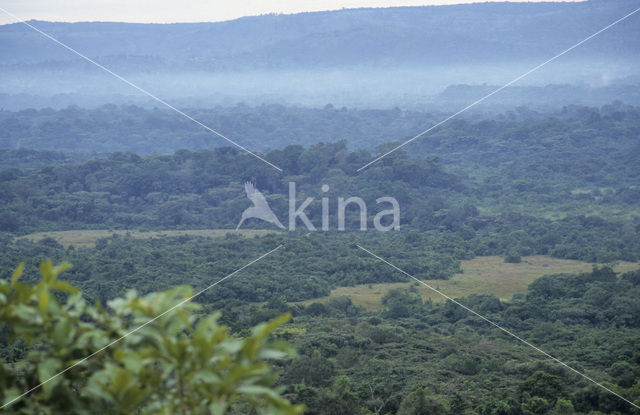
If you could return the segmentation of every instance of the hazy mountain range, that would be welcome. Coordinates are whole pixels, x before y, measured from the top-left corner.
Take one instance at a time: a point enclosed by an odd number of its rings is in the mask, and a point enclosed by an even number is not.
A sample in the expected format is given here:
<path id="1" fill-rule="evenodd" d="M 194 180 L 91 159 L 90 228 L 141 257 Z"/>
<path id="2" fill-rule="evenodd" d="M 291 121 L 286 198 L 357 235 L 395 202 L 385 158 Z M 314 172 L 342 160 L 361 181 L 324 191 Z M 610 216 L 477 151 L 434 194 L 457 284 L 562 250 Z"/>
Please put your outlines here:
<path id="1" fill-rule="evenodd" d="M 501 85 L 637 8 L 637 2 L 629 0 L 594 0 L 580 3 L 481 3 L 468 5 L 362 9 L 283 15 L 268 15 L 215 23 L 147 24 L 111 23 L 59 23 L 35 21 L 29 23 L 153 92 L 185 104 L 196 102 L 200 105 L 227 104 L 245 101 L 323 105 L 330 102 L 336 105 L 393 106 L 418 107 L 436 102 L 447 86 L 462 84 Z M 62 103 L 100 104 L 106 102 L 145 104 L 149 101 L 136 91 L 22 24 L 0 25 L 0 74 L 2 78 L 0 105 L 6 108 L 25 107 L 31 98 L 34 106 L 56 106 L 54 96 Z M 632 16 L 522 81 L 519 85 L 540 87 L 550 84 L 573 84 L 592 99 L 595 95 L 589 89 L 621 85 L 637 85 L 640 50 L 640 16 Z M 617 94 L 609 91 L 602 99 L 610 102 Z M 526 93 L 516 99 L 527 103 Z M 537 97 L 532 102 L 545 103 Z"/>

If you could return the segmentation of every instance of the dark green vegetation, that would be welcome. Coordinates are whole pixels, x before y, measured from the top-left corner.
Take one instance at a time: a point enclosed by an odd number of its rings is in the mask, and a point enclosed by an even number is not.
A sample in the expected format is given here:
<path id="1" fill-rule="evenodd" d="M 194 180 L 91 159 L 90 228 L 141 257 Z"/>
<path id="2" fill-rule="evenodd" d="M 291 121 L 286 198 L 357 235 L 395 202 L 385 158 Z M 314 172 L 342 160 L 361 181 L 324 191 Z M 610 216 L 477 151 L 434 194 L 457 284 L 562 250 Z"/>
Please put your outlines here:
<path id="1" fill-rule="evenodd" d="M 595 414 L 637 414 L 631 406 L 565 369 L 450 302 L 439 305 L 422 302 L 419 295 L 411 290 L 390 291 L 384 301 L 388 309 L 379 315 L 365 314 L 348 306 L 348 298 L 325 305 L 312 304 L 299 313 L 291 330 L 292 341 L 304 354 L 285 367 L 284 379 L 294 400 L 308 403 L 312 414 L 379 413 L 418 414 L 558 414 L 584 413 Z M 640 352 L 638 348 L 640 273 L 630 273 L 617 278 L 607 267 L 582 275 L 557 275 L 544 277 L 532 284 L 526 296 L 516 296 L 506 304 L 491 296 L 470 295 L 461 302 L 528 340 L 575 368 L 586 373 L 637 404 L 640 400 Z"/>
<path id="2" fill-rule="evenodd" d="M 208 132 L 172 113 L 135 107 L 105 106 L 92 111 L 73 107 L 62 110 L 0 112 L 0 147 L 74 152 L 74 156 L 46 153 L 40 155 L 19 150 L 6 150 L 1 154 L 0 181 L 9 182 L 22 174 L 16 169 L 56 163 L 53 167 L 24 179 L 34 186 L 58 193 L 80 205 L 87 196 L 99 203 L 95 218 L 67 218 L 76 227 L 94 222 L 114 226 L 185 225 L 212 226 L 233 226 L 237 220 L 219 212 L 218 203 L 241 196 L 236 184 L 248 179 L 258 180 L 258 188 L 273 193 L 286 193 L 286 182 L 293 179 L 303 186 L 345 180 L 342 175 L 350 176 L 382 149 L 390 149 L 389 139 L 404 140 L 441 119 L 443 115 L 395 110 L 306 109 L 274 105 L 193 111 L 193 115 L 245 145 L 265 151 L 264 157 L 286 170 L 282 176 L 243 154 L 225 148 L 193 155 L 183 151 L 172 156 L 146 159 L 128 155 L 114 155 L 107 161 L 93 161 L 77 167 L 61 166 L 62 162 L 87 160 L 89 154 L 119 151 L 171 153 L 179 149 L 202 150 L 226 144 Z M 441 210 L 436 201 L 448 209 L 450 191 L 464 192 L 464 197 L 483 213 L 515 212 L 554 219 L 575 214 L 626 217 L 639 214 L 636 203 L 640 195 L 638 184 L 640 168 L 640 109 L 618 103 L 597 108 L 572 106 L 556 113 L 544 114 L 522 108 L 485 120 L 455 120 L 405 148 L 409 153 L 427 158 L 413 175 L 414 162 L 399 161 L 400 153 L 348 180 L 350 184 L 334 191 L 367 192 L 373 181 L 382 181 L 392 186 L 396 199 L 409 195 L 413 204 L 429 199 L 431 210 Z M 189 194 L 191 210 L 214 209 L 215 219 L 196 218 L 192 211 L 185 223 L 170 224 L 168 220 L 131 215 L 151 203 L 157 208 L 169 199 L 175 204 Z M 308 144 L 331 140 L 332 136 L 346 139 L 352 154 L 340 143 L 319 145 L 309 149 Z M 127 218 L 116 220 L 99 212 L 114 206 Z M 308 143 L 306 148 L 285 145 L 299 142 Z M 9 186 L 4 200 L 15 199 Z M 319 188 L 313 187 L 305 191 L 319 193 Z M 416 199 L 410 190 L 422 192 Z M 11 163 L 22 158 L 25 164 Z"/>
<path id="3" fill-rule="evenodd" d="M 437 285 L 460 271 L 460 260 L 495 254 L 515 268 L 536 254 L 600 263 L 588 274 L 543 276 L 515 297 L 473 294 L 458 300 L 640 405 L 640 271 L 616 276 L 607 263 L 640 260 L 640 107 L 638 81 L 640 26 L 630 17 L 527 79 L 530 84 L 510 88 L 363 171 L 356 170 L 374 158 L 567 47 L 637 8 L 637 0 L 595 0 L 573 3 L 482 4 L 435 7 L 347 10 L 286 16 L 271 15 L 217 23 L 159 25 L 31 22 L 35 25 L 283 168 L 282 174 L 181 117 L 163 109 L 127 86 L 21 24 L 0 27 L 0 265 L 0 398 L 10 399 L 189 295 L 186 284 L 202 290 L 279 245 L 283 248 L 206 292 L 182 312 L 165 317 L 38 390 L 11 409 L 23 413 L 196 413 L 221 415 L 296 412 L 283 397 L 317 415 L 534 415 L 586 414 L 640 415 L 638 410 L 450 302 L 433 302 L 399 273 L 356 247 L 364 246 L 412 274 Z M 232 233 L 214 239 L 190 235 L 141 240 L 122 234 L 128 230 L 234 229 L 248 203 L 243 184 L 253 181 L 283 223 L 288 224 L 289 182 L 297 183 L 297 200 L 316 198 L 305 211 L 319 228 L 323 196 L 329 199 L 330 232 L 287 231 L 250 238 Z M 386 291 L 379 308 L 369 312 L 340 295 L 320 300 L 336 287 L 402 282 L 403 288 Z M 89 246 L 62 246 L 52 239 L 31 242 L 16 238 L 35 232 L 78 229 L 123 231 Z M 382 233 L 370 229 L 382 196 L 396 197 L 401 207 L 401 231 Z M 347 214 L 346 232 L 336 232 L 338 197 L 358 196 L 366 200 L 368 232 L 359 232 L 359 213 L 352 205 Z M 45 262 L 37 279 L 37 266 L 48 258 L 75 264 L 65 276 L 83 292 L 55 279 L 62 269 Z M 282 344 L 268 339 L 287 340 L 300 351 L 296 358 Z M 25 260 L 25 275 L 18 281 L 12 270 Z M 242 227 L 275 228 L 251 218 Z M 278 317 L 289 311 L 294 319 L 285 325 Z M 360 108 L 385 106 L 386 110 L 347 109 L 343 104 Z M 287 358 L 267 365 L 263 358 Z"/>
<path id="4" fill-rule="evenodd" d="M 461 240 L 430 233 L 399 233 L 394 237 L 350 234 L 273 235 L 249 239 L 230 235 L 223 239 L 184 237 L 146 240 L 118 237 L 102 240 L 94 249 L 65 249 L 53 241 L 5 243 L 2 268 L 7 276 L 17 259 L 35 257 L 27 263 L 25 281 L 34 275 L 39 257 L 68 258 L 77 264 L 66 275 L 70 281 L 86 290 L 86 299 L 104 302 L 134 287 L 144 293 L 188 283 L 202 289 L 256 257 L 282 243 L 284 247 L 252 268 L 215 287 L 198 299 L 205 311 L 222 310 L 221 321 L 242 335 L 254 325 L 288 311 L 294 315 L 294 323 L 284 327 L 280 335 L 294 344 L 302 355 L 282 366 L 281 384 L 287 387 L 286 397 L 298 403 L 305 403 L 313 414 L 380 413 L 418 413 L 423 404 L 436 413 L 470 413 L 545 414 L 564 405 L 573 407 L 578 413 L 635 413 L 620 401 L 565 370 L 453 304 L 424 303 L 413 289 L 392 291 L 383 298 L 384 311 L 372 314 L 352 304 L 348 298 L 335 298 L 325 304 L 314 303 L 307 306 L 288 306 L 287 301 L 326 295 L 329 287 L 359 283 L 405 280 L 400 274 L 354 247 L 358 242 L 422 279 L 436 276 L 440 265 L 443 278 L 457 268 L 455 253 Z M 505 303 L 490 295 L 472 295 L 460 301 L 634 401 L 640 399 L 640 356 L 638 350 L 640 272 L 616 276 L 606 267 L 588 274 L 545 276 L 531 285 L 527 295 L 519 295 Z"/>
<path id="5" fill-rule="evenodd" d="M 262 260 L 260 271 L 250 278 L 234 279 L 204 295 L 211 302 L 237 301 L 258 303 L 283 297 L 287 301 L 300 301 L 328 295 L 332 287 L 367 283 L 404 281 L 388 269 L 380 268 L 376 262 L 358 260 L 359 250 L 354 244 L 366 244 L 392 259 L 420 278 L 431 279 L 446 279 L 459 270 L 459 256 L 473 254 L 462 251 L 456 244 L 456 240 L 443 236 L 430 235 L 411 237 L 412 242 L 408 244 L 406 235 L 398 235 L 394 238 L 316 233 L 306 236 L 271 235 L 249 239 L 231 235 L 222 239 L 210 239 L 186 236 L 182 237 L 142 240 L 124 237 L 117 237 L 100 240 L 95 248 L 87 249 L 64 248 L 51 239 L 34 243 L 23 241 L 16 243 L 4 242 L 5 252 L 0 259 L 2 269 L 8 269 L 17 262 L 27 260 L 27 268 L 34 270 L 41 259 L 48 258 L 73 261 L 75 267 L 66 275 L 68 279 L 83 290 L 88 298 L 103 301 L 123 294 L 126 289 L 134 288 L 144 293 L 173 287 L 180 282 L 203 287 L 278 245 L 284 244 L 286 249 Z"/>
<path id="6" fill-rule="evenodd" d="M 558 159 L 565 152 L 573 158 L 582 157 L 585 162 L 604 149 L 616 153 L 634 144 L 640 117 L 640 109 L 617 102 L 602 107 L 570 106 L 551 112 L 538 112 L 523 106 L 492 117 L 465 114 L 468 118 L 455 120 L 440 127 L 412 145 L 421 148 L 420 153 L 437 156 L 457 164 L 464 158 L 473 159 L 474 165 L 483 162 L 469 150 L 482 151 L 483 156 L 500 157 L 514 161 L 524 156 L 531 158 L 550 155 Z M 49 109 L 14 111 L 0 111 L 0 149 L 48 150 L 86 154 L 120 152 L 133 152 L 137 154 L 172 153 L 180 149 L 201 150 L 230 145 L 192 122 L 166 109 L 147 109 L 136 106 L 104 105 L 93 110 L 72 106 L 58 110 Z M 189 114 L 249 148 L 264 151 L 283 148 L 288 145 L 299 143 L 306 147 L 319 142 L 347 140 L 350 149 L 373 149 L 392 140 L 402 141 L 429 127 L 450 114 L 446 112 L 429 112 L 394 109 L 383 110 L 342 108 L 326 105 L 323 109 L 278 105 L 251 106 L 240 104 L 234 107 L 198 108 L 186 110 Z M 468 100 L 476 99 L 490 91 L 483 89 L 469 94 Z"/>
<path id="7" fill-rule="evenodd" d="M 248 155 L 226 147 L 195 152 L 181 150 L 172 155 L 140 156 L 124 152 L 75 164 L 48 165 L 51 153 L 28 153 L 29 163 L 26 168 L 4 167 L 0 171 L 0 231 L 22 234 L 36 231 L 72 229 L 168 229 L 235 228 L 242 211 L 250 205 L 243 188 L 243 181 L 254 181 L 283 223 L 287 223 L 289 181 L 296 181 L 298 205 L 307 197 L 316 198 L 306 211 L 313 224 L 320 226 L 321 198 L 328 196 L 332 230 L 336 228 L 337 197 L 360 196 L 367 202 L 370 229 L 374 215 L 390 206 L 376 203 L 377 197 L 394 196 L 401 206 L 401 225 L 404 230 L 442 232 L 454 240 L 458 250 L 453 257 L 459 259 L 474 255 L 521 255 L 542 254 L 589 261 L 636 260 L 639 256 L 638 181 L 640 169 L 640 109 L 617 104 L 597 109 L 573 106 L 551 117 L 522 109 L 488 121 L 456 121 L 357 174 L 357 170 L 378 153 L 363 149 L 350 151 L 344 141 L 307 147 L 292 145 L 263 153 L 264 157 L 284 169 L 282 174 Z M 100 140 L 94 117 L 131 117 L 144 124 L 151 113 L 107 107 L 95 112 L 70 108 L 65 116 L 81 118 L 72 135 L 89 130 Z M 382 126 L 403 112 L 345 112 L 347 118 L 340 121 L 338 109 L 299 111 L 318 120 L 332 117 L 340 125 L 370 118 Z M 233 117 L 239 125 L 246 110 L 256 115 L 256 125 L 275 118 L 278 131 L 284 131 L 286 111 L 280 106 L 281 121 L 268 106 L 249 110 L 241 109 Z M 42 131 L 40 118 L 47 111 L 33 112 L 17 124 L 15 132 L 29 130 L 20 123 L 33 123 L 34 131 Z M 352 204 L 347 216 L 347 230 L 359 229 L 359 214 Z M 25 151 L 3 151 L 5 167 Z M 294 122 L 282 135 L 288 137 L 299 134 Z M 67 141 L 66 127 L 60 126 L 60 140 Z M 254 219 L 242 226 L 266 226 Z M 321 192 L 321 184 L 331 185 L 328 193 Z M 57 155 L 57 161 L 76 157 Z M 391 148 L 392 143 L 380 145 L 381 150 Z M 54 118 L 64 116 L 53 111 Z M 152 148 L 163 148 L 162 142 Z"/>

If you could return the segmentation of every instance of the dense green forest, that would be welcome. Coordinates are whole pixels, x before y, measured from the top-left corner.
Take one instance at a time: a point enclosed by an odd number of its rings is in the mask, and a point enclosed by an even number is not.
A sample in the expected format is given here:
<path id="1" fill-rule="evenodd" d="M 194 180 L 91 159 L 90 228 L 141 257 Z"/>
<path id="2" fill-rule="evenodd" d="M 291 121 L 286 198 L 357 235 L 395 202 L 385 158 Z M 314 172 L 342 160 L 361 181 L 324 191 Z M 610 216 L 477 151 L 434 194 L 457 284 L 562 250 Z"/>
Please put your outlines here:
<path id="1" fill-rule="evenodd" d="M 523 108 L 488 118 L 454 120 L 406 148 L 407 152 L 440 165 L 446 173 L 458 176 L 468 186 L 465 195 L 475 197 L 474 204 L 482 211 L 510 211 L 556 218 L 572 213 L 591 215 L 606 212 L 606 217 L 639 215 L 635 201 L 639 198 L 640 146 L 637 141 L 640 122 L 640 109 L 617 102 L 600 108 L 569 106 L 558 112 L 540 113 Z M 9 167 L 16 157 L 26 158 L 25 163 L 14 163 L 14 168 L 36 167 L 38 158 L 46 165 L 55 162 L 57 191 L 67 193 L 108 191 L 115 185 L 118 192 L 137 197 L 169 190 L 201 194 L 204 187 L 218 188 L 224 183 L 260 178 L 259 189 L 276 192 L 275 176 L 241 154 L 237 159 L 233 151 L 220 149 L 212 154 L 204 150 L 227 144 L 192 123 L 166 111 L 111 105 L 89 110 L 72 107 L 62 110 L 28 110 L 17 112 L 0 111 L 0 138 L 2 177 L 4 181 L 19 173 Z M 333 108 L 315 109 L 270 105 L 254 107 L 244 106 L 191 111 L 192 115 L 251 148 L 262 150 L 267 159 L 283 168 L 285 176 L 279 177 L 281 184 L 294 176 L 305 175 L 307 183 L 319 183 L 342 172 L 349 176 L 381 151 L 393 145 L 388 141 L 406 139 L 441 119 L 443 114 L 390 110 L 353 110 Z M 181 149 L 199 151 L 195 156 L 182 152 L 171 158 L 162 157 L 140 160 L 136 157 L 112 156 L 112 163 L 92 162 L 76 169 L 59 166 L 71 158 L 81 162 L 101 154 L 105 157 L 114 152 L 153 153 L 173 153 Z M 395 172 L 384 181 L 404 180 L 412 186 L 423 184 L 418 176 L 408 175 L 406 166 L 393 166 Z M 110 166 L 136 175 L 145 169 L 146 179 L 129 180 L 124 190 L 123 178 L 105 177 Z M 424 184 L 437 188 L 442 200 L 442 187 L 460 190 L 454 179 L 437 175 Z M 192 183 L 179 189 L 166 178 L 151 180 L 147 175 L 160 173 L 167 175 L 172 168 L 172 180 Z M 25 154 L 26 149 L 72 152 L 73 155 Z M 199 168 L 197 182 L 188 177 L 178 178 L 178 171 L 185 175 Z M 420 171 L 435 174 L 432 166 L 424 162 Z M 364 170 L 363 178 L 373 180 L 372 172 Z M 40 176 L 40 180 L 52 180 L 51 172 Z M 337 139 L 347 140 L 347 149 Z M 300 147 L 291 143 L 305 143 L 305 148 Z M 223 171 L 223 163 L 230 167 Z M 87 178 L 72 177 L 81 174 Z"/>
<path id="2" fill-rule="evenodd" d="M 502 149 L 502 157 L 511 156 L 511 162 L 524 157 L 536 158 L 543 155 L 561 156 L 558 150 L 586 161 L 606 149 L 615 153 L 638 146 L 634 136 L 637 132 L 640 109 L 619 102 L 599 107 L 568 105 L 559 110 L 540 112 L 522 106 L 496 115 L 473 112 L 440 127 L 415 144 L 423 155 L 435 155 L 462 167 L 459 161 L 474 154 L 471 150 L 481 150 L 484 155 L 500 156 L 493 150 Z M 73 106 L 58 110 L 51 109 L 12 111 L 0 111 L 0 149 L 28 149 L 93 154 L 131 151 L 137 154 L 172 153 L 179 149 L 202 150 L 229 145 L 193 123 L 166 109 L 149 109 L 132 105 L 120 106 L 111 104 L 92 109 Z M 239 104 L 231 107 L 199 108 L 187 109 L 190 115 L 249 148 L 265 151 L 279 149 L 291 144 L 302 143 L 306 146 L 320 142 L 347 140 L 351 149 L 371 149 L 390 141 L 407 139 L 446 117 L 449 112 L 428 112 L 393 109 L 369 109 L 338 107 L 328 104 L 323 109 L 271 104 L 255 106 Z M 482 89 L 469 95 L 476 98 L 490 91 Z M 586 154 L 578 150 L 590 150 Z"/>
<path id="3" fill-rule="evenodd" d="M 82 229 L 161 229 L 236 228 L 243 210 L 251 205 L 244 192 L 243 183 L 250 180 L 263 192 L 277 216 L 287 223 L 289 182 L 296 182 L 296 199 L 315 198 L 305 211 L 312 223 L 321 224 L 321 197 L 329 198 L 330 229 L 336 229 L 337 197 L 359 196 L 366 202 L 369 226 L 379 209 L 376 199 L 385 196 L 395 197 L 401 208 L 401 232 L 427 231 L 453 238 L 464 255 L 547 254 L 562 258 L 601 262 L 638 259 L 640 250 L 637 178 L 640 170 L 637 122 L 640 112 L 631 107 L 603 117 L 600 112 L 585 108 L 567 109 L 567 122 L 546 118 L 509 130 L 510 122 L 486 121 L 475 124 L 464 121 L 452 123 L 450 129 L 415 145 L 423 148 L 433 144 L 449 154 L 420 156 L 420 152 L 400 150 L 360 172 L 356 171 L 376 154 L 364 149 L 349 151 L 346 141 L 316 144 L 307 148 L 296 144 L 264 153 L 264 157 L 284 169 L 282 174 L 248 155 L 227 147 L 195 152 L 181 149 L 172 155 L 141 156 L 127 152 L 86 160 L 81 156 L 13 150 L 2 151 L 0 177 L 0 231 L 16 234 L 47 230 Z M 357 209 L 351 205 L 346 217 L 346 230 L 359 230 L 360 219 Z M 465 131 L 475 129 L 494 139 L 465 138 Z M 595 127 L 575 128 L 586 118 L 594 118 Z M 19 156 L 28 159 L 23 168 L 9 167 Z M 256 220 L 247 222 L 245 226 L 272 226 Z M 323 193 L 322 184 L 329 185 L 330 191 Z M 380 150 L 393 146 L 393 142 L 380 146 Z M 567 139 L 578 134 L 582 140 Z"/>
<path id="4" fill-rule="evenodd" d="M 0 151 L 0 277 L 8 281 L 17 263 L 26 261 L 23 283 L 38 284 L 38 265 L 49 259 L 74 263 L 64 278 L 82 291 L 86 303 L 104 305 L 134 289 L 143 297 L 184 285 L 202 289 L 277 246 L 284 248 L 197 298 L 201 313 L 221 312 L 219 319 L 235 336 L 250 336 L 253 327 L 289 312 L 293 320 L 273 332 L 273 337 L 290 342 L 300 353 L 278 363 L 272 380 L 292 403 L 306 405 L 308 414 L 638 414 L 631 406 L 487 324 L 451 302 L 425 301 L 413 285 L 387 291 L 379 311 L 366 310 L 344 296 L 319 301 L 337 287 L 408 281 L 405 276 L 359 249 L 361 245 L 422 280 L 445 280 L 462 271 L 461 261 L 494 254 L 516 263 L 529 254 L 599 263 L 589 274 L 546 275 L 509 300 L 478 293 L 458 300 L 632 401 L 640 403 L 639 301 L 640 272 L 617 275 L 607 265 L 621 260 L 638 262 L 640 254 L 638 109 L 617 103 L 602 108 L 568 107 L 556 114 L 541 114 L 523 108 L 491 118 L 458 120 L 358 173 L 357 169 L 396 144 L 379 138 L 319 142 L 307 145 L 281 145 L 275 138 L 300 135 L 293 122 L 283 131 L 288 115 L 335 121 L 331 135 L 350 123 L 392 124 L 405 117 L 407 130 L 430 117 L 426 114 L 397 111 L 306 110 L 283 107 L 242 107 L 227 114 L 238 126 L 251 113 L 257 125 L 269 117 L 277 126 L 259 149 L 264 158 L 283 168 L 283 174 L 245 153 L 229 147 L 210 148 L 212 137 L 188 150 L 174 148 L 187 133 L 164 112 L 112 106 L 97 110 L 33 111 L 0 114 L 6 138 L 21 139 L 11 131 L 30 131 L 22 141 L 35 148 L 58 127 L 47 151 L 7 149 Z M 285 231 L 252 218 L 242 227 L 274 230 L 265 236 L 245 237 L 233 232 L 244 209 L 250 206 L 243 183 L 254 182 L 282 222 L 287 223 L 290 181 L 296 184 L 298 206 L 305 197 L 315 198 L 305 210 L 310 220 L 320 229 L 323 196 L 329 198 L 330 231 Z M 169 236 L 141 240 L 125 234 L 101 239 L 93 246 L 62 245 L 50 237 L 36 242 L 21 237 L 33 232 L 78 229 L 158 230 L 230 228 L 225 237 Z M 165 120 L 157 135 L 167 139 L 150 154 L 110 151 L 111 146 L 130 140 L 124 135 L 107 144 L 102 127 L 92 128 L 98 116 L 151 124 Z M 379 232 L 372 229 L 373 218 L 379 209 L 375 199 L 385 196 L 395 197 L 400 205 L 400 231 Z M 369 231 L 359 231 L 360 215 L 353 205 L 347 212 L 345 231 L 336 231 L 337 198 L 359 196 L 366 202 Z M 23 357 L 23 349 L 4 348 L 2 358 L 12 364 Z M 85 139 L 102 141 L 106 146 L 89 151 Z"/>
<path id="5" fill-rule="evenodd" d="M 348 298 L 326 305 L 312 304 L 297 317 L 290 331 L 293 341 L 304 354 L 285 367 L 284 379 L 294 400 L 307 403 L 314 414 L 369 413 L 430 414 L 506 414 L 637 413 L 632 407 L 507 336 L 453 303 L 423 303 L 418 295 L 410 289 L 389 292 L 384 300 L 387 309 L 376 316 L 348 308 Z M 474 295 L 459 301 L 522 336 L 568 364 L 595 378 L 632 401 L 640 402 L 640 354 L 637 346 L 640 315 L 637 298 L 640 293 L 640 273 L 636 272 L 617 277 L 606 267 L 581 275 L 555 275 L 542 278 L 530 286 L 528 293 L 505 303 L 491 296 Z M 320 322 L 316 316 L 325 316 Z"/>

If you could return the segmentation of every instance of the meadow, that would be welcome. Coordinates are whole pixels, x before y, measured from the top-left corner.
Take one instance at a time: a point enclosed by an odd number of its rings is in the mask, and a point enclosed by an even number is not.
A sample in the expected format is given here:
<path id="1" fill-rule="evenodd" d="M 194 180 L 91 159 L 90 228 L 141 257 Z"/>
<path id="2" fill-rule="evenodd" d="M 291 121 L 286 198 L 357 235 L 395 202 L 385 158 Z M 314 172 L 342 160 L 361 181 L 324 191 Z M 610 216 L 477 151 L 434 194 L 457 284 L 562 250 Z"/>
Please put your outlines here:
<path id="1" fill-rule="evenodd" d="M 514 294 L 526 292 L 529 285 L 537 279 L 545 275 L 560 274 L 578 274 L 592 271 L 593 264 L 583 261 L 560 259 L 547 256 L 538 255 L 523 257 L 521 263 L 506 263 L 502 256 L 482 256 L 469 260 L 461 261 L 462 273 L 456 274 L 449 280 L 424 280 L 425 283 L 453 298 L 463 297 L 472 294 L 492 294 L 507 302 Z M 330 295 L 321 298 L 299 302 L 306 305 L 316 302 L 326 302 L 333 298 L 340 297 L 349 297 L 353 303 L 370 311 L 377 311 L 383 308 L 381 301 L 382 297 L 390 290 L 400 288 L 408 288 L 413 285 L 417 287 L 424 300 L 430 299 L 435 302 L 443 302 L 445 298 L 417 282 L 407 282 L 405 283 L 391 283 L 363 284 L 347 287 L 338 287 L 332 290 Z M 632 262 L 619 261 L 611 265 L 615 272 L 622 273 L 633 271 L 640 268 L 640 264 Z"/>
<path id="2" fill-rule="evenodd" d="M 80 230 L 37 232 L 15 238 L 15 240 L 25 239 L 34 242 L 38 242 L 49 237 L 65 247 L 73 246 L 76 248 L 94 248 L 98 239 L 108 238 L 115 235 L 122 236 L 128 236 L 138 239 L 144 239 L 183 236 L 196 236 L 214 238 L 224 237 L 228 234 L 239 235 L 246 237 L 251 237 L 260 236 L 276 232 L 271 230 L 265 230 L 243 229 L 238 230 L 230 229 L 203 229 L 199 230 L 173 230 L 151 231 L 123 230 Z"/>

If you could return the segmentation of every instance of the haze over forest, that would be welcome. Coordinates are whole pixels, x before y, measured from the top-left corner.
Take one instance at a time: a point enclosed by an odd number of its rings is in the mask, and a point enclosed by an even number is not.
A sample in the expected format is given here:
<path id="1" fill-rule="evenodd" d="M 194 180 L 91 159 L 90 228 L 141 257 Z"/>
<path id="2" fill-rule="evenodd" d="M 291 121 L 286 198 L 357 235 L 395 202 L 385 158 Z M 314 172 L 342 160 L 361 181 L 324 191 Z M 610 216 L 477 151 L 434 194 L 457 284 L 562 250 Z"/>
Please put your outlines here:
<path id="1" fill-rule="evenodd" d="M 454 109 L 485 94 L 488 89 L 507 82 L 630 12 L 636 4 L 633 0 L 593 1 L 570 3 L 485 3 L 461 5 L 363 9 L 250 17 L 225 22 L 161 24 L 30 22 L 35 26 L 150 91 L 181 106 L 204 107 L 223 105 L 273 103 L 318 106 L 324 105 L 418 109 Z M 34 107 L 96 106 L 105 103 L 132 103 L 149 106 L 156 105 L 143 95 L 22 24 L 0 25 L 0 77 L 0 107 L 7 109 Z M 487 101 L 482 108 L 499 110 L 528 103 L 540 109 L 568 104 L 603 105 L 617 98 L 629 103 L 640 103 L 639 57 L 640 27 L 631 21 L 625 21 L 527 77 L 500 96 Z"/>

